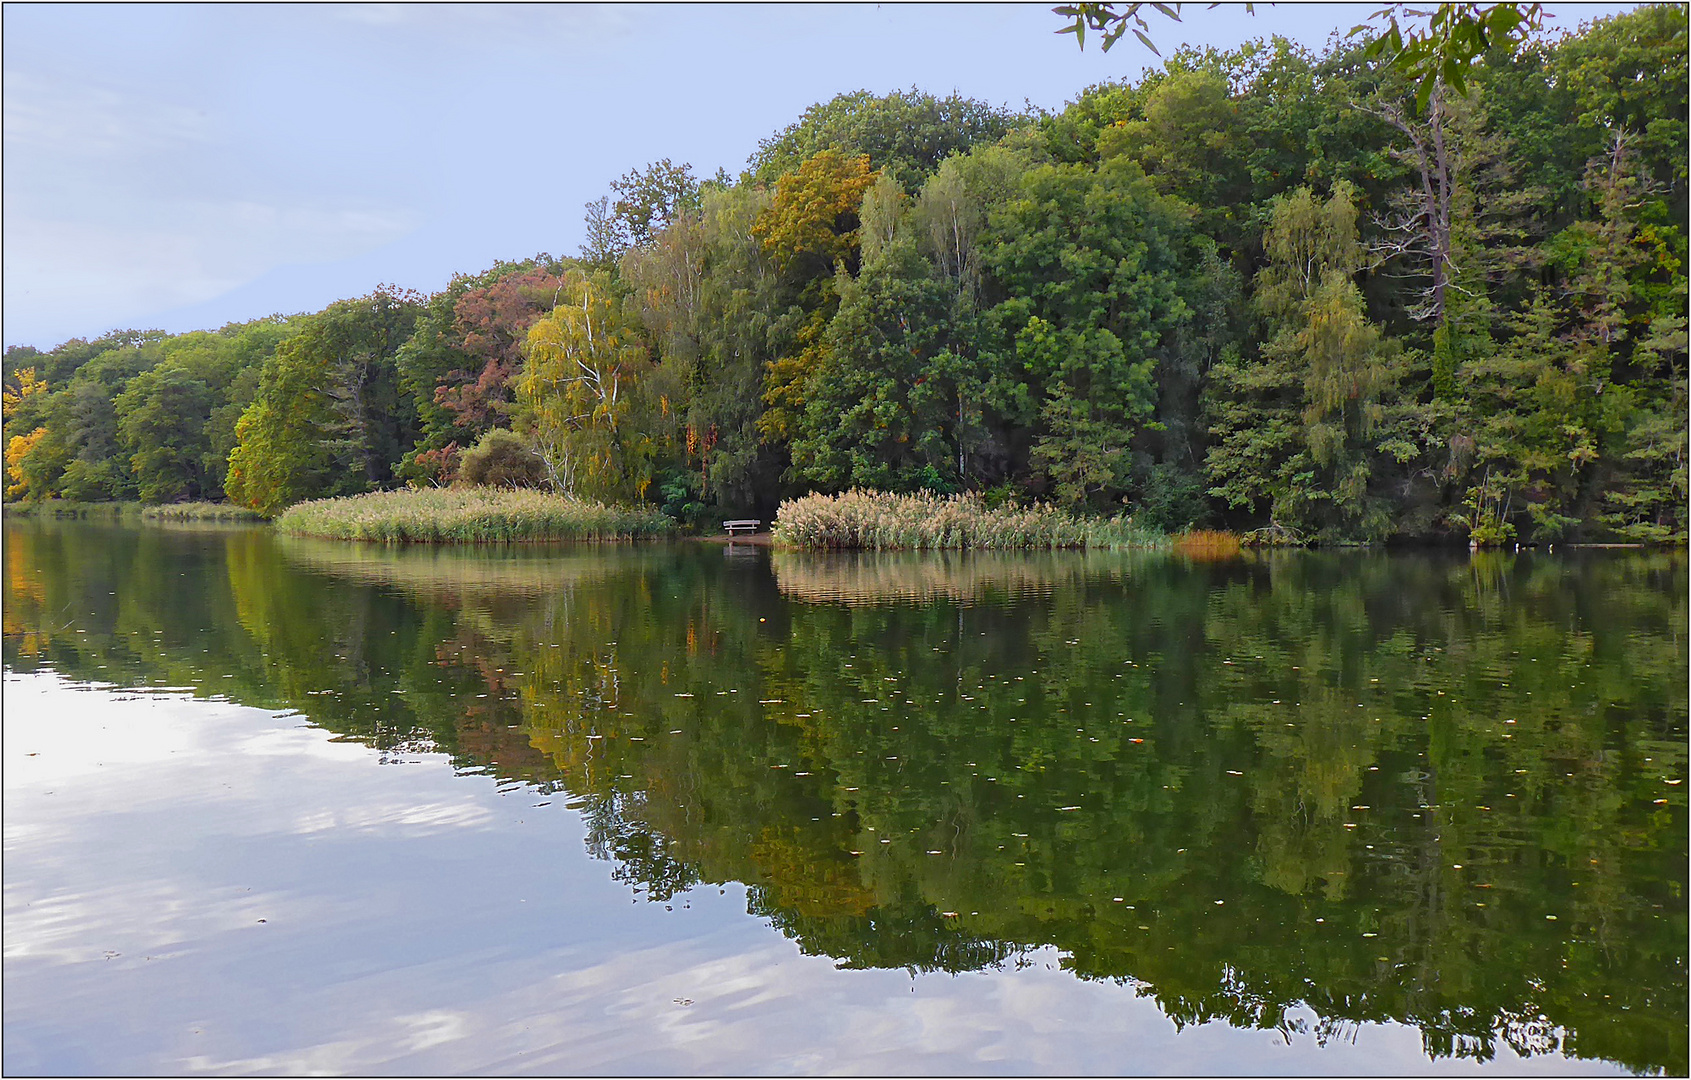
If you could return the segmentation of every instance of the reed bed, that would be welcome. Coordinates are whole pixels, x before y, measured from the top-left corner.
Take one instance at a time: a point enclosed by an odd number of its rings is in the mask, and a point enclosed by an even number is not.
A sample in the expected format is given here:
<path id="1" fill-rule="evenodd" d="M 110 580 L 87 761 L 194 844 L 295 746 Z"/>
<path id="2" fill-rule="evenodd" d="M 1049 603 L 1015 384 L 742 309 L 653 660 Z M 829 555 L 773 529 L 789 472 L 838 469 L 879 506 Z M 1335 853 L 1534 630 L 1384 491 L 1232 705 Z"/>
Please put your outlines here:
<path id="1" fill-rule="evenodd" d="M 304 502 L 285 510 L 277 519 L 278 530 L 289 535 L 393 543 L 483 543 L 549 541 L 605 541 L 658 538 L 672 534 L 673 522 L 655 509 L 618 507 L 540 491 L 487 488 L 399 490 Z"/>
<path id="2" fill-rule="evenodd" d="M 1047 506 L 989 508 L 979 496 L 971 494 L 941 496 L 929 493 L 899 494 L 854 490 L 838 495 L 810 495 L 786 501 L 779 507 L 772 533 L 777 545 L 806 550 L 916 550 L 967 549 L 1028 550 L 1066 548 L 1154 546 L 1158 535 L 1137 528 L 1125 519 L 1089 519 Z"/>
<path id="3" fill-rule="evenodd" d="M 262 515 L 249 508 L 227 503 L 215 503 L 199 501 L 182 503 L 146 506 L 140 512 L 140 517 L 145 520 L 181 522 L 186 521 L 263 521 Z"/>
<path id="4" fill-rule="evenodd" d="M 1178 554 L 1197 561 L 1225 560 L 1237 557 L 1243 552 L 1241 538 L 1233 532 L 1210 530 L 1193 530 L 1178 535 L 1172 539 L 1173 550 Z"/>

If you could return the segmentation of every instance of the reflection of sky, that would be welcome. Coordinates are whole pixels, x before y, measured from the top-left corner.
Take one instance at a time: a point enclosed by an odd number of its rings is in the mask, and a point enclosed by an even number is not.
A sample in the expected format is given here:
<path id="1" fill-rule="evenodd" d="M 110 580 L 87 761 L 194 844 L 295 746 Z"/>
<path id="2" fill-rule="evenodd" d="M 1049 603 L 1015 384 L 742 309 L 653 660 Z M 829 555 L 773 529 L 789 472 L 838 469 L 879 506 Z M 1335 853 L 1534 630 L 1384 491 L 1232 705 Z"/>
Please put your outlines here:
<path id="1" fill-rule="evenodd" d="M 665 906 L 637 900 L 585 851 L 583 823 L 556 800 L 482 776 L 454 776 L 444 755 L 408 755 L 385 767 L 377 753 L 275 713 L 222 703 L 73 689 L 48 675 L 5 678 L 4 1029 L 7 1073 L 250 1072 L 585 1072 L 1426 1073 L 1478 1072 L 1473 1062 L 1425 1061 L 1413 1028 L 1366 1026 L 1352 1040 L 1319 1050 L 1311 1039 L 1209 1024 L 1178 1034 L 1153 1003 L 1124 986 L 1081 982 L 1060 969 L 1057 952 L 1041 949 L 1022 970 L 913 977 L 901 971 L 839 971 L 745 914 L 744 889 L 703 886 Z M 1502 1045 L 1492 1068 L 1509 1073 L 1614 1073 L 1602 1063 L 1513 1058 Z"/>

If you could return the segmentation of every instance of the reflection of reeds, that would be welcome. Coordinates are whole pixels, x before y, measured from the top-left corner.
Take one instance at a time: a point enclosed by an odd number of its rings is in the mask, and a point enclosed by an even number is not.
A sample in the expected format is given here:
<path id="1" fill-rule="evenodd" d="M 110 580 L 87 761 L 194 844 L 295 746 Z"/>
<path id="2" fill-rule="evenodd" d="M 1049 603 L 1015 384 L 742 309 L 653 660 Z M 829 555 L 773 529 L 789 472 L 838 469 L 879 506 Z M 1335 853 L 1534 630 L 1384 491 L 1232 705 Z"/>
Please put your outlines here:
<path id="1" fill-rule="evenodd" d="M 306 538 L 284 538 L 279 546 L 289 560 L 308 569 L 360 584 L 394 586 L 427 601 L 458 601 L 472 596 L 480 599 L 537 597 L 555 593 L 572 585 L 604 578 L 612 573 L 650 564 L 657 552 L 595 549 L 566 550 L 411 547 L 399 548 L 377 547 Z"/>
<path id="2" fill-rule="evenodd" d="M 566 540 L 616 540 L 664 536 L 673 532 L 673 522 L 655 509 L 614 507 L 575 498 L 533 491 L 473 488 L 376 492 L 344 498 L 316 500 L 295 505 L 278 517 L 277 528 L 290 535 L 388 542 L 455 543 Z"/>
<path id="3" fill-rule="evenodd" d="M 1046 594 L 1087 579 L 1118 579 L 1145 557 L 1120 553 L 1070 552 L 1043 554 L 959 553 L 838 553 L 818 554 L 776 551 L 770 559 L 779 590 L 789 598 L 805 602 L 871 605 L 879 603 L 922 603 L 945 600 L 975 603 Z"/>
<path id="4" fill-rule="evenodd" d="M 1194 530 L 1180 534 L 1173 539 L 1173 548 L 1178 554 L 1197 561 L 1234 559 L 1240 555 L 1243 547 L 1239 535 L 1227 531 L 1207 530 Z"/>
<path id="5" fill-rule="evenodd" d="M 144 507 L 140 512 L 141 519 L 155 521 L 190 522 L 259 521 L 263 518 L 256 512 L 248 508 L 226 503 L 213 503 L 200 501 Z"/>
<path id="6" fill-rule="evenodd" d="M 87 503 L 53 498 L 38 502 L 6 503 L 2 511 L 6 517 L 46 519 L 62 518 L 96 520 L 120 520 L 136 514 L 141 508 L 141 504 L 133 502 L 119 502 Z"/>

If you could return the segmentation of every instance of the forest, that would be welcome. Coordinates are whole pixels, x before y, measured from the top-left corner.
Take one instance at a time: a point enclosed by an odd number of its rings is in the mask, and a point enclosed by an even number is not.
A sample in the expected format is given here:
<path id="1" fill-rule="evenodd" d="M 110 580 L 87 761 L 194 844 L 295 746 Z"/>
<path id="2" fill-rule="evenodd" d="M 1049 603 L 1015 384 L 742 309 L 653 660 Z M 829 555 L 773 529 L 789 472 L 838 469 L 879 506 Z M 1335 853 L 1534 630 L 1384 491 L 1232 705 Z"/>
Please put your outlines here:
<path id="1" fill-rule="evenodd" d="M 1144 79 L 1090 86 L 1059 111 L 1019 110 L 918 90 L 838 95 L 758 144 L 740 175 L 702 178 L 668 158 L 627 172 L 586 209 L 586 240 L 576 257 L 534 256 L 459 275 L 431 296 L 385 285 L 324 309 L 182 334 L 132 330 L 4 352 L 5 501 L 232 501 L 270 516 L 306 498 L 462 483 L 542 487 L 609 502 L 645 503 L 692 527 L 745 513 L 768 520 L 784 498 L 857 489 L 979 493 L 990 505 L 1044 503 L 1157 529 L 1222 528 L 1278 542 L 1685 542 L 1687 506 L 1687 21 L 1684 9 L 1659 4 L 1480 57 L 1464 83 L 1419 84 L 1354 39 L 1335 38 L 1319 53 L 1275 37 L 1228 51 L 1181 51 Z"/>

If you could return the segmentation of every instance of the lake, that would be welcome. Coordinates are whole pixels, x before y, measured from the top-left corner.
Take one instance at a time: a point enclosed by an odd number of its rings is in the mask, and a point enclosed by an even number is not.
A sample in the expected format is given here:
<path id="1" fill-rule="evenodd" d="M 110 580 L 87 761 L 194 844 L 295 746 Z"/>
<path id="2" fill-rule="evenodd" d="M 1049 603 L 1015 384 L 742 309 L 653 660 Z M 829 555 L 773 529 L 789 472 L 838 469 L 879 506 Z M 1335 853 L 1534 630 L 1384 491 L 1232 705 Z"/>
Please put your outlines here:
<path id="1" fill-rule="evenodd" d="M 1687 1071 L 1687 568 L 1684 553 L 1270 553 L 1211 563 L 1146 553 L 819 556 L 703 544 L 400 551 L 280 538 L 261 528 L 6 520 L 4 539 L 4 1042 L 8 1075 L 216 1072 L 1619 1074 Z"/>

